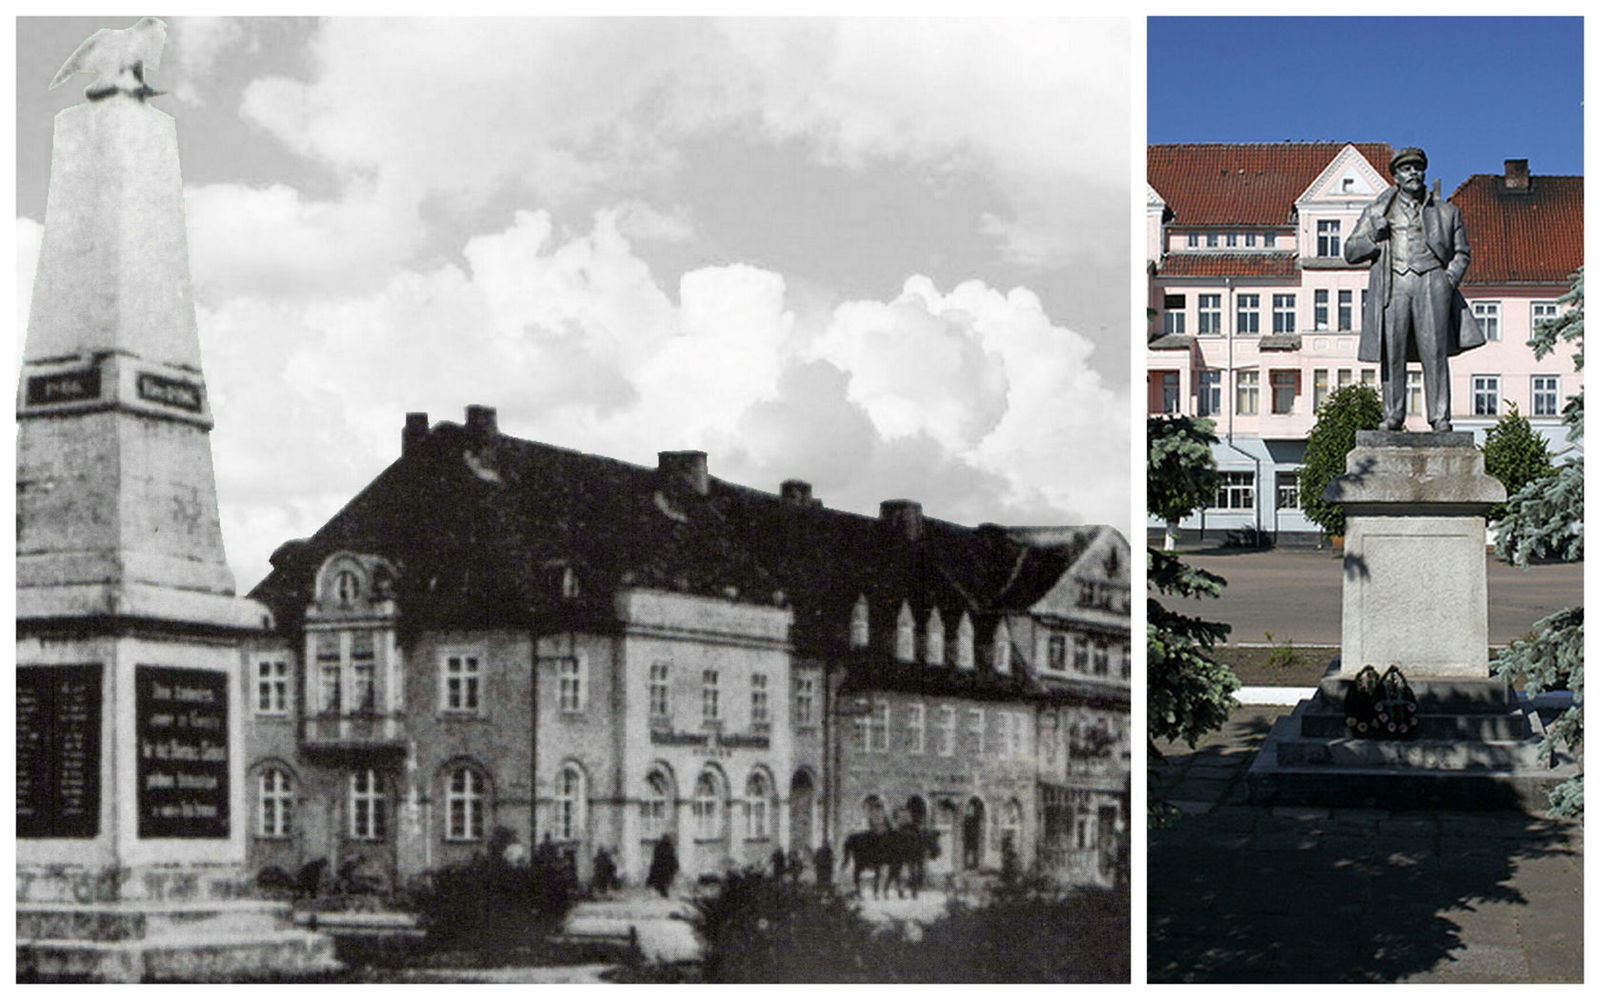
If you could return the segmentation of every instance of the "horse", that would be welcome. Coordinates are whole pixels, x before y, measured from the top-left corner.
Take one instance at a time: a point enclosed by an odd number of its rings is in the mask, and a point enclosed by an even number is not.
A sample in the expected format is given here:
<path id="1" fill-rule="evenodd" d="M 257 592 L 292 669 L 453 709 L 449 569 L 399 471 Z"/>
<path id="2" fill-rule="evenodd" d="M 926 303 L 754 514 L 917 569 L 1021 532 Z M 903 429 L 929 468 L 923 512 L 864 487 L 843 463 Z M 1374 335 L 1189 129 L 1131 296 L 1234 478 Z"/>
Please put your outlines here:
<path id="1" fill-rule="evenodd" d="M 854 863 L 854 883 L 857 894 L 861 894 L 861 876 L 863 869 L 871 869 L 873 874 L 873 893 L 876 898 L 881 898 L 885 890 L 892 887 L 900 898 L 904 898 L 905 888 L 901 881 L 903 869 L 909 869 L 909 884 L 913 898 L 917 898 L 924 880 L 926 859 L 937 855 L 936 834 L 910 825 L 894 829 L 861 831 L 847 836 L 843 843 L 842 864 Z"/>

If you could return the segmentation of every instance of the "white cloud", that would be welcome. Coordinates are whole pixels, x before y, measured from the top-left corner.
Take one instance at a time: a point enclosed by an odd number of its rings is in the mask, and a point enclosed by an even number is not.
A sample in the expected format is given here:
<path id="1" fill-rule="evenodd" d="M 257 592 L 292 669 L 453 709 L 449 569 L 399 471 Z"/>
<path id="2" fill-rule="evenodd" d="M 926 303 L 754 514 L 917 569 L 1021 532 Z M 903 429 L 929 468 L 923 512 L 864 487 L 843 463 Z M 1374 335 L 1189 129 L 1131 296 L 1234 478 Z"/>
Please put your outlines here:
<path id="1" fill-rule="evenodd" d="M 201 106 L 204 102 L 196 85 L 209 77 L 222 57 L 245 41 L 247 20 L 231 17 L 185 16 L 174 18 L 169 22 L 170 40 L 166 60 L 177 65 L 168 66 L 168 70 L 176 69 L 173 91 L 175 97 L 189 106 Z"/>

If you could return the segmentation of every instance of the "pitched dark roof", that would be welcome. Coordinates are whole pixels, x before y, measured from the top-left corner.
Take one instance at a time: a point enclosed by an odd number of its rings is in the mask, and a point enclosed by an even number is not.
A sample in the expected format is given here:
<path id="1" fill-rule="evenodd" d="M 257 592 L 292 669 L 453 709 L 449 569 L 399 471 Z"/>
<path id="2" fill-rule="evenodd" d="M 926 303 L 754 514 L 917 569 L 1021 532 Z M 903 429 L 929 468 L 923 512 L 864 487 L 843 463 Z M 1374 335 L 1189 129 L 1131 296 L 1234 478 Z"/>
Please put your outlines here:
<path id="1" fill-rule="evenodd" d="M 1514 282 L 1551 282 L 1564 284 L 1583 262 L 1583 177 L 1533 175 L 1526 190 L 1507 189 L 1502 175 L 1480 174 L 1470 176 L 1452 195 L 1450 200 L 1460 210 L 1473 256 L 1463 283 L 1468 285 Z"/>
<path id="2" fill-rule="evenodd" d="M 1158 269 L 1163 276 L 1194 276 L 1293 277 L 1298 273 L 1297 256 L 1293 253 L 1192 253 L 1172 252 L 1165 255 Z"/>
<path id="3" fill-rule="evenodd" d="M 901 602 L 909 604 L 921 626 L 930 608 L 938 608 L 952 646 L 962 613 L 971 616 L 979 643 L 987 643 L 1004 614 L 1024 612 L 1053 588 L 1103 528 L 1056 530 L 1048 544 L 1024 543 L 997 525 L 966 527 L 924 517 L 914 541 L 900 522 L 843 512 L 709 477 L 705 495 L 656 469 L 445 423 L 437 424 L 311 538 L 282 546 L 273 556 L 273 571 L 250 594 L 273 607 L 283 629 L 297 628 L 311 599 L 316 570 L 333 552 L 351 550 L 383 555 L 400 569 L 396 593 L 404 628 L 614 628 L 613 594 L 621 587 L 648 587 L 792 608 L 795 619 L 792 637 L 798 652 L 826 655 L 848 648 L 851 610 L 862 594 L 868 599 L 873 647 L 854 658 L 890 663 Z M 999 688 L 1033 687 L 1031 678 L 996 676 L 984 666 L 973 683 Z M 561 576 L 570 571 L 578 583 L 579 597 L 563 597 Z M 947 670 L 927 667 L 923 683 Z"/>
<path id="4" fill-rule="evenodd" d="M 1290 222 L 1294 202 L 1346 145 L 1353 145 L 1379 172 L 1386 170 L 1392 151 L 1388 144 L 1364 142 L 1282 142 L 1274 143 L 1201 143 L 1147 146 L 1147 180 L 1173 212 L 1173 223 L 1183 226 L 1283 226 Z"/>

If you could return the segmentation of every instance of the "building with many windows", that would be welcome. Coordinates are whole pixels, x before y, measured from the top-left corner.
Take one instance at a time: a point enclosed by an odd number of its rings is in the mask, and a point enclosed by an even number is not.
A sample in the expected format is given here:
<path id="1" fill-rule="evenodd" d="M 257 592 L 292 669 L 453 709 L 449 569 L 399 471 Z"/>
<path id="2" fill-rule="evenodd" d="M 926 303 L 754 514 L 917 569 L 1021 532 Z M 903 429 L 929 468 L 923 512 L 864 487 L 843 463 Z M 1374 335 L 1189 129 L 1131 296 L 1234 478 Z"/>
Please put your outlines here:
<path id="1" fill-rule="evenodd" d="M 887 501 L 877 519 L 827 509 L 797 480 L 770 494 L 711 478 L 703 452 L 664 452 L 654 470 L 501 435 L 491 408 L 470 407 L 464 426 L 408 416 L 401 456 L 312 538 L 282 545 L 254 596 L 275 609 L 277 632 L 248 650 L 247 733 L 251 865 L 289 870 L 319 857 L 336 864 L 359 854 L 369 870 L 397 880 L 484 852 L 497 827 L 528 843 L 548 841 L 586 877 L 596 849 L 610 848 L 629 882 L 642 881 L 654 842 L 670 832 L 687 876 L 764 863 L 774 850 L 839 844 L 843 833 L 906 816 L 941 833 L 936 871 L 994 869 L 1008 850 L 1067 879 L 1111 880 L 1127 843 L 1129 549 L 1111 529 L 966 528 L 925 517 L 913 501 Z"/>
<path id="2" fill-rule="evenodd" d="M 1250 528 L 1283 541 L 1317 538 L 1317 527 L 1301 513 L 1296 478 L 1316 409 L 1330 392 L 1350 384 L 1379 384 L 1378 365 L 1356 360 L 1367 277 L 1367 266 L 1346 264 L 1342 246 L 1364 207 L 1389 185 L 1387 143 L 1153 144 L 1147 151 L 1147 229 L 1151 324 L 1146 353 L 1148 411 L 1211 417 L 1221 440 L 1214 450 L 1222 477 L 1215 503 L 1183 522 L 1183 530 L 1217 535 Z M 1504 175 L 1473 175 L 1451 195 L 1468 233 L 1473 258 L 1461 288 L 1489 342 L 1451 362 L 1452 416 L 1456 429 L 1481 433 L 1513 405 L 1560 451 L 1573 448 L 1559 422 L 1560 408 L 1577 387 L 1571 344 L 1538 361 L 1526 344 L 1534 322 L 1555 312 L 1582 259 L 1582 178 L 1531 176 L 1525 160 L 1507 160 Z M 1409 372 L 1408 429 L 1424 429 L 1420 365 Z"/>

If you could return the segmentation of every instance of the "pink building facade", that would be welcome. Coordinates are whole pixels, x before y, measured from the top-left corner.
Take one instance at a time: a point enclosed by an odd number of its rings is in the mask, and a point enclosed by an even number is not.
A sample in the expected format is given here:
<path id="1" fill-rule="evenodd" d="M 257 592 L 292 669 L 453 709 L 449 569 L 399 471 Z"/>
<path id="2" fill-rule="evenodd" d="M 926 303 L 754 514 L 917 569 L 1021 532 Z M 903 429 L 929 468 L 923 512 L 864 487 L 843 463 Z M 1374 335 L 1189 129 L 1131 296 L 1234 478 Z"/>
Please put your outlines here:
<path id="1" fill-rule="evenodd" d="M 1183 531 L 1218 538 L 1254 530 L 1281 542 L 1314 541 L 1319 529 L 1302 514 L 1296 477 L 1317 408 L 1330 392 L 1349 384 L 1379 384 L 1378 365 L 1356 360 L 1368 268 L 1345 264 L 1342 247 L 1365 206 L 1388 186 L 1389 146 L 1378 142 L 1151 145 L 1148 152 L 1147 222 L 1150 326 L 1146 353 L 1147 411 L 1212 418 L 1220 441 L 1214 450 L 1224 480 L 1214 504 L 1183 522 Z M 1452 421 L 1478 437 L 1514 405 L 1560 453 L 1576 453 L 1560 422 L 1560 409 L 1580 385 L 1568 344 L 1538 361 L 1526 344 L 1536 320 L 1555 313 L 1582 258 L 1582 178 L 1529 176 L 1526 161 L 1507 161 L 1507 175 L 1473 175 L 1450 198 L 1462 211 L 1474 256 L 1461 288 L 1490 341 L 1452 361 Z M 1421 368 L 1414 365 L 1407 429 L 1423 431 Z"/>

